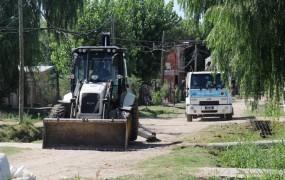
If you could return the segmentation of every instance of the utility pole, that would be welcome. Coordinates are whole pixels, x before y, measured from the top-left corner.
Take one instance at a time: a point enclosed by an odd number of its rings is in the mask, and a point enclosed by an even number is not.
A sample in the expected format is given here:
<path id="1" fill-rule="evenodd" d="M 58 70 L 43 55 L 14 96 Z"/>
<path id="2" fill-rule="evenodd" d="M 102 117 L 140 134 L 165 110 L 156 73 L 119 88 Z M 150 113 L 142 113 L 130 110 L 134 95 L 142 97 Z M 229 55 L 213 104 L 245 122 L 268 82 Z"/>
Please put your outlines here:
<path id="1" fill-rule="evenodd" d="M 112 41 L 111 41 L 113 46 L 114 44 L 115 46 L 115 41 L 114 28 L 114 15 L 112 15 L 111 20 L 111 24 L 112 22 L 111 27 L 111 37 Z"/>
<path id="2" fill-rule="evenodd" d="M 197 42 L 195 45 L 195 57 L 194 68 L 194 72 L 198 71 L 197 70 L 197 55 L 198 57 L 197 48 Z"/>
<path id="3" fill-rule="evenodd" d="M 19 62 L 20 66 L 19 81 L 19 124 L 21 124 L 23 123 L 24 107 L 24 45 L 23 26 L 23 4 L 22 0 L 18 0 L 18 5 L 19 23 Z"/>
<path id="4" fill-rule="evenodd" d="M 165 31 L 163 31 L 162 40 L 162 44 L 161 59 L 161 88 L 163 86 L 164 82 L 164 72 L 165 66 L 164 57 L 165 59 L 164 55 L 164 52 L 165 48 L 164 50 L 164 45 Z"/>

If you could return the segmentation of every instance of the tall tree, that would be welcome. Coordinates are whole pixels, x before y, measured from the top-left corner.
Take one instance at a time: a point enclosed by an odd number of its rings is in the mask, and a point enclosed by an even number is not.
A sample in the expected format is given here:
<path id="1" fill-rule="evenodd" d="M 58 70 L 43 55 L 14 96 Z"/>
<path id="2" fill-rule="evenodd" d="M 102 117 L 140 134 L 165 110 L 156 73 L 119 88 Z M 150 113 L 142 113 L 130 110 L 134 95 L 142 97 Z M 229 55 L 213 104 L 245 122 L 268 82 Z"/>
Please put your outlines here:
<path id="1" fill-rule="evenodd" d="M 24 1 L 23 5 L 24 23 L 24 36 L 25 40 L 24 44 L 25 58 L 25 65 L 29 66 L 32 65 L 36 65 L 42 59 L 41 56 L 39 36 L 40 20 L 42 16 L 46 18 L 47 22 L 47 26 L 56 31 L 49 31 L 52 32 L 60 32 L 61 28 L 71 27 L 76 20 L 77 14 L 81 7 L 83 7 L 83 0 L 70 0 L 66 1 L 46 0 L 33 0 L 29 1 Z M 16 91 L 18 84 L 17 82 L 18 76 L 19 53 L 17 53 L 19 49 L 18 32 L 18 13 L 17 0 L 3 0 L 0 4 L 0 104 L 3 97 L 8 96 L 11 92 Z"/>
<path id="2" fill-rule="evenodd" d="M 210 1 L 204 0 L 199 1 L 195 0 L 178 0 L 185 10 L 188 16 L 196 17 L 196 19 L 202 20 L 205 26 L 210 29 L 207 39 L 207 45 L 212 51 L 212 57 L 219 65 L 220 70 L 227 72 L 230 66 L 233 70 L 237 80 L 240 84 L 241 90 L 244 94 L 246 99 L 253 96 L 253 105 L 255 105 L 264 94 L 270 103 L 267 109 L 273 114 L 279 110 L 279 102 L 281 99 L 284 85 L 285 73 L 285 36 L 283 32 L 285 28 L 285 1 L 279 0 L 274 1 L 260 0 L 247 0 L 241 1 L 229 0 L 225 1 L 217 0 Z"/>
<path id="3" fill-rule="evenodd" d="M 173 1 L 167 4 L 165 4 L 163 0 L 143 0 L 139 1 L 135 0 L 95 0 L 86 3 L 86 6 L 82 15 L 79 19 L 77 27 L 77 31 L 82 33 L 76 34 L 68 39 L 83 39 L 82 45 L 100 45 L 101 42 L 100 33 L 105 31 L 110 31 L 112 16 L 114 17 L 115 40 L 117 46 L 128 48 L 128 62 L 129 72 L 141 78 L 145 81 L 155 77 L 156 77 L 159 72 L 160 60 L 160 51 L 162 48 L 161 43 L 162 33 L 164 30 L 169 37 L 174 37 L 174 34 L 177 34 L 174 29 L 178 26 L 181 19 L 173 9 Z M 55 63 L 61 63 L 57 60 L 63 58 L 55 56 Z M 54 50 L 54 56 L 56 53 Z M 61 54 L 57 53 L 60 56 Z"/>

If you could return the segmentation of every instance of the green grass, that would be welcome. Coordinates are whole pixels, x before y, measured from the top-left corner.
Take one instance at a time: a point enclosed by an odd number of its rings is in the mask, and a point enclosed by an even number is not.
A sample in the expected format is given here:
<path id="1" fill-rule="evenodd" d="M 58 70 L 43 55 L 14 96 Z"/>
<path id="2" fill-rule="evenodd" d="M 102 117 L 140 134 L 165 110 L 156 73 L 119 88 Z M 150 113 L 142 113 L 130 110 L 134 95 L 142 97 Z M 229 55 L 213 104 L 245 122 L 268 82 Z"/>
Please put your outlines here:
<path id="1" fill-rule="evenodd" d="M 130 175 L 117 178 L 115 179 L 170 179 L 168 180 L 177 179 L 197 179 L 192 175 L 195 168 L 204 167 L 216 167 L 216 157 L 209 153 L 207 149 L 201 148 L 195 147 L 197 148 L 185 148 L 187 149 L 176 148 L 170 153 L 165 155 L 161 155 L 143 162 L 138 165 L 137 169 L 143 173 L 140 175 Z"/>
<path id="2" fill-rule="evenodd" d="M 245 116 L 252 117 L 250 116 L 257 117 L 263 117 L 271 119 L 276 118 L 274 115 L 275 114 L 270 112 L 273 112 L 273 109 L 270 108 L 270 106 L 269 104 L 267 108 L 265 104 L 260 104 L 262 105 L 258 105 L 256 109 L 252 110 L 251 106 L 250 105 L 246 105 L 247 112 L 246 110 Z M 283 117 L 285 116 L 285 112 L 284 112 L 283 108 L 278 109 L 280 110 L 279 113 L 277 113 L 279 117 Z"/>
<path id="3" fill-rule="evenodd" d="M 221 166 L 224 167 L 248 168 L 255 168 L 274 169 L 281 170 L 285 169 L 285 144 L 282 144 L 282 143 L 271 146 L 267 148 L 261 148 L 254 144 L 250 143 L 247 144 L 241 145 L 239 145 L 234 147 L 220 152 L 218 156 L 221 160 Z"/>
<path id="4" fill-rule="evenodd" d="M 6 154 L 7 156 L 11 156 L 22 152 L 26 150 L 27 150 L 29 149 L 22 148 L 8 147 L 0 147 L 0 152 Z"/>
<path id="5" fill-rule="evenodd" d="M 18 121 L 18 117 L 19 117 L 17 112 L 12 112 L 0 111 L 0 121 L 7 122 L 16 122 Z"/>
<path id="6" fill-rule="evenodd" d="M 206 143 L 223 142 L 244 141 L 261 139 L 258 131 L 254 131 L 253 128 L 249 122 L 245 122 L 247 123 L 231 123 L 216 125 L 212 125 L 198 132 L 191 136 L 186 137 L 184 140 L 185 142 L 194 143 Z"/>
<path id="7" fill-rule="evenodd" d="M 178 104 L 172 105 L 172 104 L 168 106 L 153 106 L 155 105 L 149 106 L 140 106 L 139 109 L 139 116 L 141 117 L 158 118 L 174 118 L 179 116 L 180 115 L 185 113 L 185 105 L 183 104 Z"/>

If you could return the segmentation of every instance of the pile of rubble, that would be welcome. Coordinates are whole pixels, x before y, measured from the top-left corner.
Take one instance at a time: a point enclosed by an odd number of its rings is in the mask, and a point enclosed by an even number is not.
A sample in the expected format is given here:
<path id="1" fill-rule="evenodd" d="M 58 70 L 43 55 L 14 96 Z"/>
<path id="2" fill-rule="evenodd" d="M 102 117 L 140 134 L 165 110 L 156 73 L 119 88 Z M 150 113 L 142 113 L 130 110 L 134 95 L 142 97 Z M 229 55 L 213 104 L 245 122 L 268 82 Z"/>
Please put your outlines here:
<path id="1" fill-rule="evenodd" d="M 10 168 L 8 160 L 6 155 L 2 153 L 0 153 L 0 180 L 8 180 L 12 179 L 19 180 L 35 180 L 36 178 L 36 176 L 28 171 L 24 166 L 19 167 L 11 166 Z"/>

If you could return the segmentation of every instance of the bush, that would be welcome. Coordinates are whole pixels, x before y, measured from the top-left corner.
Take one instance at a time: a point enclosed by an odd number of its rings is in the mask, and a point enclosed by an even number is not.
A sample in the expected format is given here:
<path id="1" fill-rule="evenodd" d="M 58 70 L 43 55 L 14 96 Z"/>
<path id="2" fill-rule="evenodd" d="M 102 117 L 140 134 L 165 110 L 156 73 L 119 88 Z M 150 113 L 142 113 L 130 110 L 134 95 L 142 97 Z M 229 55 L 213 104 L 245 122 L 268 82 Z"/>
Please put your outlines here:
<path id="1" fill-rule="evenodd" d="M 160 90 L 158 91 L 152 92 L 152 103 L 155 105 L 162 105 L 163 101 L 164 98 L 168 98 L 169 94 L 169 88 L 167 84 L 164 84 Z"/>
<path id="2" fill-rule="evenodd" d="M 178 87 L 176 87 L 175 90 L 175 94 L 176 102 L 180 102 L 182 98 L 181 97 L 181 89 L 180 91 Z"/>
<path id="3" fill-rule="evenodd" d="M 162 99 L 163 98 L 168 98 L 169 97 L 170 89 L 169 91 L 169 86 L 166 82 L 162 87 L 160 91 Z"/>
<path id="4" fill-rule="evenodd" d="M 161 92 L 159 91 L 155 91 L 157 92 L 153 92 L 152 95 L 152 104 L 157 105 L 162 105 L 162 99 Z"/>
<path id="5" fill-rule="evenodd" d="M 32 124 L 26 123 L 27 124 L 16 125 L 4 126 L 0 131 L 0 141 L 9 142 L 30 142 L 42 139 L 42 129 L 38 127 L 33 126 Z"/>

